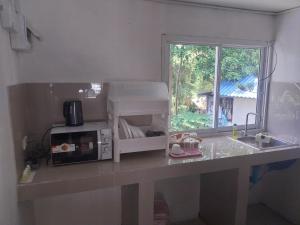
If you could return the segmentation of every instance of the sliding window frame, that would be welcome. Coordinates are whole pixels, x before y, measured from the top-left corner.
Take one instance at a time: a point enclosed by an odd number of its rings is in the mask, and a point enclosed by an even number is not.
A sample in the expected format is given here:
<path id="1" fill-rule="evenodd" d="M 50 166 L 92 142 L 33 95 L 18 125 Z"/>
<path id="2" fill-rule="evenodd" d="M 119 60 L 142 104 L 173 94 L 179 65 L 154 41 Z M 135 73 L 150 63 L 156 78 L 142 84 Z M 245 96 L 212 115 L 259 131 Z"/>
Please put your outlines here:
<path id="1" fill-rule="evenodd" d="M 213 126 L 212 128 L 192 130 L 187 130 L 186 132 L 192 131 L 204 135 L 211 135 L 219 133 L 231 131 L 233 126 L 219 127 L 218 120 L 220 98 L 219 91 L 220 89 L 221 75 L 222 48 L 260 48 L 260 67 L 258 79 L 257 97 L 256 108 L 256 112 L 259 116 L 256 117 L 255 123 L 248 126 L 249 130 L 264 131 L 267 127 L 267 115 L 268 111 L 269 89 L 270 78 L 265 79 L 271 72 L 272 68 L 273 42 L 238 39 L 219 38 L 209 37 L 187 36 L 162 34 L 162 46 L 161 50 L 162 60 L 162 68 L 161 72 L 162 76 L 162 81 L 166 83 L 168 87 L 170 100 L 172 96 L 170 83 L 172 78 L 170 72 L 170 44 L 185 44 L 204 45 L 212 47 L 216 47 L 215 74 L 214 93 L 214 104 Z M 240 130 L 244 129 L 245 125 L 240 125 L 236 128 Z M 171 104 L 169 104 L 170 110 L 171 113 Z"/>

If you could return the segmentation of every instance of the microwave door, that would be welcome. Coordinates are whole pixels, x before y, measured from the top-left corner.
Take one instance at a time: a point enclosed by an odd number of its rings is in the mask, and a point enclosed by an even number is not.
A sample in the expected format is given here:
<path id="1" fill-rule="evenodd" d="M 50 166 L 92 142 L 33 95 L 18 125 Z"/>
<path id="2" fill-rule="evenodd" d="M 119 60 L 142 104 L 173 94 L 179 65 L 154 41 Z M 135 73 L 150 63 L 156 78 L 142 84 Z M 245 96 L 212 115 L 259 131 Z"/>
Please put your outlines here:
<path id="1" fill-rule="evenodd" d="M 87 131 L 85 132 L 64 133 L 58 134 L 53 134 L 51 138 L 52 160 L 55 164 L 65 164 L 82 162 L 87 161 L 94 161 L 98 160 L 99 156 L 98 131 Z"/>

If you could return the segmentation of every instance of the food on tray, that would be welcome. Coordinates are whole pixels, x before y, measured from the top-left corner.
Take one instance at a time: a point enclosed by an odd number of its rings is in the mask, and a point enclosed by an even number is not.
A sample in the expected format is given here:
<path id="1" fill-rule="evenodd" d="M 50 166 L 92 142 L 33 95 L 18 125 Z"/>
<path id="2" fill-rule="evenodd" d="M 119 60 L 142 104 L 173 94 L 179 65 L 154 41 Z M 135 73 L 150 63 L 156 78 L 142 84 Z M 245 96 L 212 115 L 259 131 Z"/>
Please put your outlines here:
<path id="1" fill-rule="evenodd" d="M 177 144 L 179 145 L 183 148 L 198 148 L 199 144 L 203 140 L 195 133 L 176 133 L 178 134 L 171 135 L 170 138 L 170 148 L 173 144 Z"/>

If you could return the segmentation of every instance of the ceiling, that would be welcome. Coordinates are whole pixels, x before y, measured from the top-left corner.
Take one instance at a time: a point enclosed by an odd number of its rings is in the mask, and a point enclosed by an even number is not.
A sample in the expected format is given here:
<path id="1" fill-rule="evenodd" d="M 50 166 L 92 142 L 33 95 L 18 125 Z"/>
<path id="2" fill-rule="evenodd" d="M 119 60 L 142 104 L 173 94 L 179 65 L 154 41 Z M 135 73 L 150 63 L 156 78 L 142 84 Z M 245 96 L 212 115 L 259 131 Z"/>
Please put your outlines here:
<path id="1" fill-rule="evenodd" d="M 276 13 L 284 11 L 290 9 L 298 7 L 300 7 L 300 0 L 167 0 L 170 2 L 174 2 L 195 3 L 208 5 L 225 7 L 243 9 L 261 11 L 273 13 Z"/>

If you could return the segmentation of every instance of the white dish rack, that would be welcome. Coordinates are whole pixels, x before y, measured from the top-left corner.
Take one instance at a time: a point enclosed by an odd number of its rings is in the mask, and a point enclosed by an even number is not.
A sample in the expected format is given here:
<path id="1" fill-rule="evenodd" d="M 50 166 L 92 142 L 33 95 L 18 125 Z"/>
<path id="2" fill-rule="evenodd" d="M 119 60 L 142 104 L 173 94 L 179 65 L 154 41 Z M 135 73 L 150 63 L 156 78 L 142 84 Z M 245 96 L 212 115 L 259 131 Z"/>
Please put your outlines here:
<path id="1" fill-rule="evenodd" d="M 169 133 L 168 134 L 169 114 L 169 96 L 166 84 L 161 82 L 149 82 L 146 81 L 142 82 L 113 82 L 109 83 L 107 107 L 109 120 L 109 124 L 113 130 L 114 152 L 114 162 L 120 162 L 120 154 L 127 153 L 155 150 L 160 150 L 165 149 L 167 153 L 169 143 L 168 139 Z M 120 130 L 121 128 L 119 124 L 120 118 L 133 118 L 136 116 L 140 117 L 150 118 L 150 124 L 134 125 L 140 128 L 145 134 L 148 130 L 164 132 L 162 136 L 131 138 L 125 137 L 120 135 Z"/>

